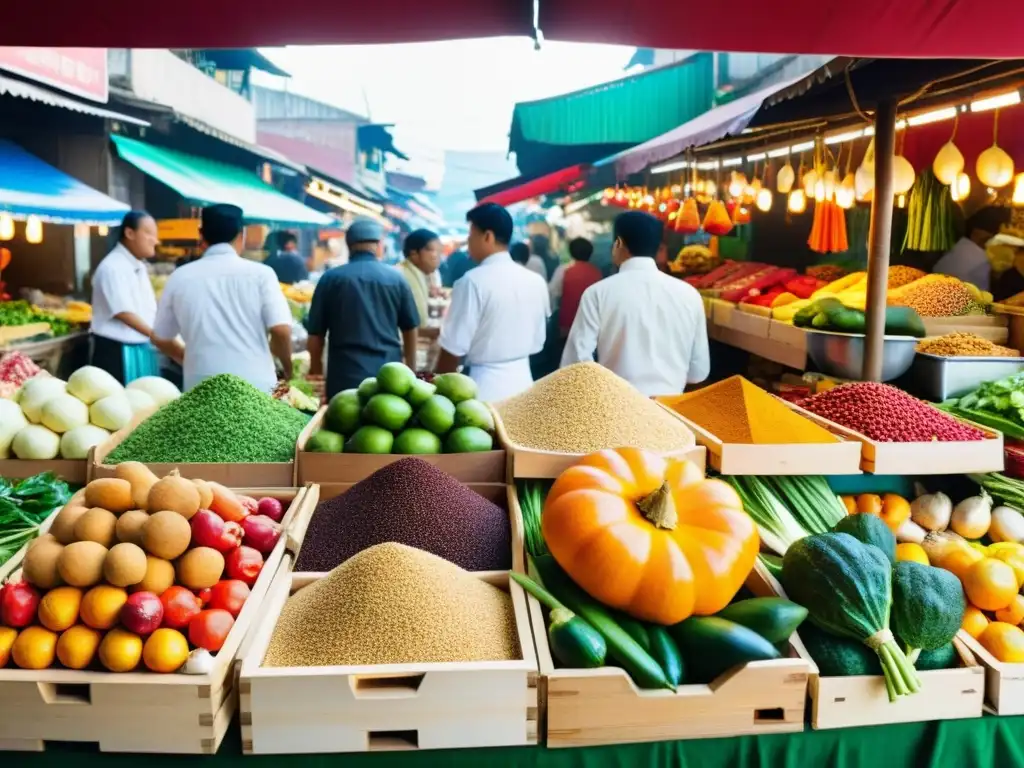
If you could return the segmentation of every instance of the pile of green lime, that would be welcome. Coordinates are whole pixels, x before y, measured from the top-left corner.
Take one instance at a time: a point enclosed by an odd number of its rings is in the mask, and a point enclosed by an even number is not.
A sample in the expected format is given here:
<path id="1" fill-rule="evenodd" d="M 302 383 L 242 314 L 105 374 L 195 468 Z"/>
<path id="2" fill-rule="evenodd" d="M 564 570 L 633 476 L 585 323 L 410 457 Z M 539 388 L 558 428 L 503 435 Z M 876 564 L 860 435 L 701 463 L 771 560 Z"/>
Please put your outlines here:
<path id="1" fill-rule="evenodd" d="M 464 374 L 452 373 L 436 376 L 432 383 L 417 378 L 413 371 L 400 362 L 382 365 L 376 377 L 365 379 L 357 389 L 344 390 L 330 399 L 322 427 L 309 438 L 305 449 L 312 452 L 417 455 L 490 451 L 493 447 L 494 420 L 489 407 L 476 398 L 477 390 L 475 382 Z"/>

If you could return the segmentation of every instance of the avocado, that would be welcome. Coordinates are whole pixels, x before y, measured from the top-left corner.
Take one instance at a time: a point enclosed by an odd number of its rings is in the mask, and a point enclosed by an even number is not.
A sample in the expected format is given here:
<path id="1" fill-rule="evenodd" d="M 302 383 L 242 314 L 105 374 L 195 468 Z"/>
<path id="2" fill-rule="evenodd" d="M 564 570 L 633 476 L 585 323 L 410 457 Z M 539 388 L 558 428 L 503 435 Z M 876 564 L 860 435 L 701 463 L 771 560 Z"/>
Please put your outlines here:
<path id="1" fill-rule="evenodd" d="M 494 422 L 492 414 L 488 407 L 481 401 L 474 399 L 458 402 L 455 407 L 455 417 L 454 424 L 455 428 L 468 426 L 480 428 L 488 432 L 494 432 Z"/>
<path id="2" fill-rule="evenodd" d="M 311 435 L 306 444 L 305 450 L 310 452 L 325 453 L 342 453 L 344 440 L 343 436 L 336 432 L 325 429 L 320 429 Z"/>
<path id="3" fill-rule="evenodd" d="M 479 428 L 471 426 L 455 428 L 446 438 L 444 446 L 447 453 L 465 453 L 489 451 L 493 446 L 493 438 L 485 431 Z"/>
<path id="4" fill-rule="evenodd" d="M 365 422 L 396 432 L 402 429 L 413 415 L 412 406 L 402 398 L 392 394 L 377 394 L 370 398 L 362 412 L 362 417 Z"/>
<path id="5" fill-rule="evenodd" d="M 389 362 L 382 366 L 379 370 L 376 378 L 380 391 L 402 397 L 406 396 L 416 379 L 415 373 L 407 366 L 399 362 Z"/>
<path id="6" fill-rule="evenodd" d="M 371 454 L 389 454 L 392 450 L 394 439 L 393 434 L 387 430 L 376 426 L 364 426 L 357 430 L 346 443 L 345 451 L 350 453 Z"/>
<path id="7" fill-rule="evenodd" d="M 344 435 L 351 435 L 360 425 L 360 414 L 362 407 L 357 389 L 349 389 L 338 393 L 330 400 L 324 418 L 324 426 L 329 430 Z"/>
<path id="8" fill-rule="evenodd" d="M 446 373 L 435 377 L 433 382 L 437 388 L 437 393 L 446 397 L 454 404 L 467 400 L 475 398 L 477 394 L 477 385 L 470 377 L 460 373 Z"/>
<path id="9" fill-rule="evenodd" d="M 442 436 L 448 432 L 453 426 L 455 417 L 455 406 L 448 398 L 440 394 L 434 394 L 417 410 L 416 419 L 419 426 L 427 429 L 437 435 Z"/>
<path id="10" fill-rule="evenodd" d="M 408 455 L 440 454 L 442 449 L 441 438 L 426 429 L 413 427 L 404 430 L 395 437 L 392 449 L 392 453 Z"/>

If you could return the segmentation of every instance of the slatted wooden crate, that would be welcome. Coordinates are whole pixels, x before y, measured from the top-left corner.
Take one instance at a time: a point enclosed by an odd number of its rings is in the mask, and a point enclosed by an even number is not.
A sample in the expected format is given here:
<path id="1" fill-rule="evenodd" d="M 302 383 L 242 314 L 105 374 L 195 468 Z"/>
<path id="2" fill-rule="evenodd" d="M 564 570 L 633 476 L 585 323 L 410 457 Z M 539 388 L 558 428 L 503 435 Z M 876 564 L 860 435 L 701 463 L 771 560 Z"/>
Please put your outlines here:
<path id="1" fill-rule="evenodd" d="M 987 707 L 998 715 L 1007 716 L 1024 714 L 1024 664 L 1000 662 L 976 640 L 963 631 L 960 639 L 985 671 L 985 699 Z"/>

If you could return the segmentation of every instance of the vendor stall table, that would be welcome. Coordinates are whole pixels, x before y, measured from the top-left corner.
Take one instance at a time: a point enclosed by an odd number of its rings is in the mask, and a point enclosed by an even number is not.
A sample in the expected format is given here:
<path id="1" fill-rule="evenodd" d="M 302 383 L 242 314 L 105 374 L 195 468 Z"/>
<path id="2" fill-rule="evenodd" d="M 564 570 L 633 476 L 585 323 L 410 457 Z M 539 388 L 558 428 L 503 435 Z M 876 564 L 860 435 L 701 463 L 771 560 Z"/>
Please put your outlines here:
<path id="1" fill-rule="evenodd" d="M 799 766 L 829 766 L 833 768 L 878 768 L 879 764 L 924 768 L 1011 766 L 1024 764 L 1024 717 L 986 717 L 976 719 L 904 724 L 751 737 L 663 742 L 588 748 L 550 750 L 540 747 L 527 747 L 408 752 L 349 753 L 336 755 L 270 756 L 242 756 L 237 724 L 230 730 L 217 755 L 201 761 L 210 768 L 258 768 L 271 765 L 286 768 L 325 768 L 336 765 L 348 768 L 424 768 L 443 765 L 453 768 L 598 768 L 625 766 L 678 766 L 708 768 L 795 768 Z M 47 752 L 11 754 L 11 764 L 23 768 L 62 768 L 73 758 L 76 768 L 133 768 L 144 761 L 151 768 L 185 768 L 196 763 L 193 756 L 106 754 L 61 745 L 50 747 Z"/>

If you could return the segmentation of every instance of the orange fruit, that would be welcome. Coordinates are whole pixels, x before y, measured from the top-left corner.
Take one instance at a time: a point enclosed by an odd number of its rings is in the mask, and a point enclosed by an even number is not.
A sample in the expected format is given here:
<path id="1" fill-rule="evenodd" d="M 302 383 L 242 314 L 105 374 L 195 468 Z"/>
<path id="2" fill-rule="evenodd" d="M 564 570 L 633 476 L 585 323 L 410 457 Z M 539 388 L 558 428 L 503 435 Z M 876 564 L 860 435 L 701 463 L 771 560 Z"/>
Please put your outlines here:
<path id="1" fill-rule="evenodd" d="M 930 564 L 927 554 L 921 545 L 914 543 L 907 542 L 898 544 L 896 548 L 896 555 L 897 561 L 906 561 L 915 562 L 926 566 Z"/>
<path id="2" fill-rule="evenodd" d="M 1006 563 L 1014 570 L 1018 583 L 1018 587 L 1024 586 L 1024 555 L 1012 549 L 1000 549 L 988 554 L 988 556 Z"/>
<path id="3" fill-rule="evenodd" d="M 9 661 L 12 647 L 18 634 L 17 630 L 9 627 L 0 626 L 0 668 L 3 668 Z"/>
<path id="4" fill-rule="evenodd" d="M 47 628 L 55 632 L 62 632 L 75 624 L 78 619 L 80 607 L 82 600 L 82 591 L 76 587 L 65 586 L 52 589 L 43 596 L 39 604 L 38 613 L 39 621 Z"/>
<path id="5" fill-rule="evenodd" d="M 856 514 L 858 512 L 855 497 L 848 495 L 841 496 L 841 500 L 845 507 L 848 515 Z"/>
<path id="6" fill-rule="evenodd" d="M 967 572 L 973 565 L 984 559 L 984 555 L 969 547 L 957 548 L 945 555 L 938 563 L 933 563 L 940 567 L 951 572 L 955 575 L 963 582 Z"/>
<path id="7" fill-rule="evenodd" d="M 12 658 L 17 666 L 26 669 L 40 670 L 48 668 L 53 664 L 58 634 L 41 626 L 31 626 L 22 630 L 14 641 L 11 651 Z"/>
<path id="8" fill-rule="evenodd" d="M 57 643 L 56 652 L 57 657 L 62 664 L 70 669 L 81 670 L 90 665 L 94 659 L 101 640 L 101 633 L 94 629 L 83 625 L 75 625 L 62 633 Z"/>
<path id="9" fill-rule="evenodd" d="M 911 510 L 909 502 L 899 495 L 890 493 L 883 496 L 880 517 L 894 533 L 911 517 Z"/>
<path id="10" fill-rule="evenodd" d="M 143 660 L 147 668 L 154 672 L 167 673 L 175 672 L 185 663 L 189 654 L 189 645 L 184 635 L 175 629 L 162 628 L 156 630 L 146 641 L 143 648 Z"/>
<path id="11" fill-rule="evenodd" d="M 128 595 L 125 589 L 102 584 L 89 589 L 82 599 L 81 612 L 82 621 L 87 625 L 95 629 L 104 630 L 114 627 L 118 622 L 121 610 L 127 600 Z"/>
<path id="12" fill-rule="evenodd" d="M 973 605 L 968 605 L 966 609 L 961 628 L 969 634 L 973 638 L 977 639 L 990 623 L 988 618 L 983 612 Z"/>
<path id="13" fill-rule="evenodd" d="M 982 610 L 997 611 L 1010 605 L 1018 593 L 1017 578 L 1012 568 L 1004 562 L 990 558 L 984 558 L 970 566 L 961 578 L 965 591 L 970 602 Z"/>
<path id="14" fill-rule="evenodd" d="M 995 612 L 995 619 L 1000 622 L 1004 622 L 1016 626 L 1020 625 L 1024 618 L 1024 595 L 1017 594 L 1008 606 Z"/>
<path id="15" fill-rule="evenodd" d="M 999 661 L 1007 663 L 1024 663 L 1024 632 L 1018 627 L 1007 623 L 995 621 L 990 623 L 978 638 L 978 642 Z"/>
<path id="16" fill-rule="evenodd" d="M 142 656 L 143 642 L 139 636 L 119 628 L 109 630 L 99 645 L 99 658 L 104 667 L 113 672 L 129 672 L 137 667 Z"/>
<path id="17" fill-rule="evenodd" d="M 881 497 L 875 494 L 862 494 L 856 497 L 856 509 L 858 513 L 880 516 L 882 511 L 882 501 Z"/>

